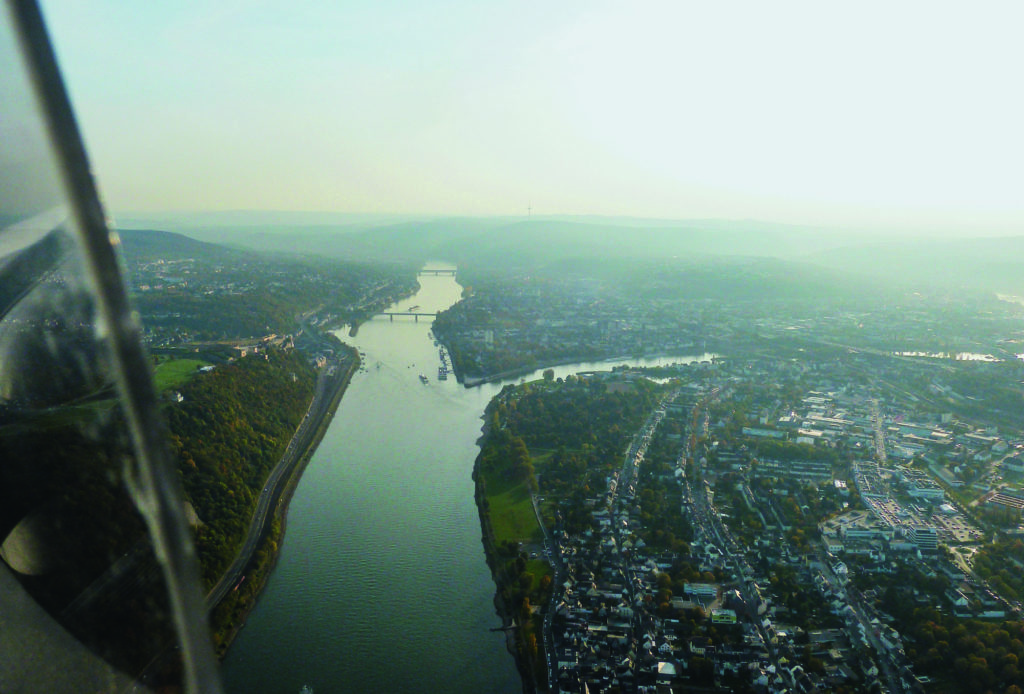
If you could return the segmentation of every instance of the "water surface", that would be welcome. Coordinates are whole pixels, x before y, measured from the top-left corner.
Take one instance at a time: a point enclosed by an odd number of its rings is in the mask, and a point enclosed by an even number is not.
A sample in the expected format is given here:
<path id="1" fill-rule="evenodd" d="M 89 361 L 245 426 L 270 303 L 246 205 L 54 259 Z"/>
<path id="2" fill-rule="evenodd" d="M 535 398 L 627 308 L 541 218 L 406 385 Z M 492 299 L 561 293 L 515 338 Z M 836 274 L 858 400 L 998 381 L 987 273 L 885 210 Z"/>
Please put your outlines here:
<path id="1" fill-rule="evenodd" d="M 229 693 L 296 693 L 307 683 L 318 694 L 341 692 L 450 692 L 472 694 L 521 692 L 520 681 L 502 634 L 489 630 L 500 625 L 493 603 L 494 587 L 485 561 L 471 475 L 485 406 L 503 384 L 489 384 L 466 390 L 453 379 L 437 380 L 438 350 L 429 335 L 430 319 L 378 318 L 361 326 L 356 338 L 338 335 L 364 352 L 364 371 L 355 375 L 324 438 L 305 471 L 292 499 L 280 560 L 250 618 L 230 650 L 222 672 Z M 401 312 L 415 306 L 425 312 L 447 308 L 459 299 L 462 288 L 450 277 L 421 276 L 421 292 L 389 309 Z M 611 367 L 609 362 L 555 366 L 556 376 Z M 684 360 L 673 357 L 629 362 L 652 365 Z"/>

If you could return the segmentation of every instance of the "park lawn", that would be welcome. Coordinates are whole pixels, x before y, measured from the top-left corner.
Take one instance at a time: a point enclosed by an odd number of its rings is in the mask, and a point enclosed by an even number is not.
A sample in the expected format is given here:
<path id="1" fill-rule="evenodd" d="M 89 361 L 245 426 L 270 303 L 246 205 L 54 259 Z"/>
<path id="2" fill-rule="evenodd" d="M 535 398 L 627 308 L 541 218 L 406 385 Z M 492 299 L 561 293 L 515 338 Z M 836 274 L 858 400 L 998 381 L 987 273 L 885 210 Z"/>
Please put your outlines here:
<path id="1" fill-rule="evenodd" d="M 543 536 L 537 523 L 530 497 L 529 490 L 524 482 L 509 486 L 494 493 L 488 491 L 489 513 L 496 544 L 500 546 L 506 541 L 521 542 L 529 542 L 538 540 Z"/>
<path id="2" fill-rule="evenodd" d="M 536 593 L 539 589 L 541 581 L 545 575 L 552 575 L 551 565 L 546 560 L 538 559 L 531 559 L 527 561 L 525 570 L 533 575 L 533 583 L 530 589 L 531 594 Z"/>
<path id="3" fill-rule="evenodd" d="M 210 363 L 197 359 L 172 359 L 160 363 L 154 367 L 154 379 L 157 392 L 161 392 L 178 387 L 185 383 L 197 372 L 200 367 L 206 366 Z"/>

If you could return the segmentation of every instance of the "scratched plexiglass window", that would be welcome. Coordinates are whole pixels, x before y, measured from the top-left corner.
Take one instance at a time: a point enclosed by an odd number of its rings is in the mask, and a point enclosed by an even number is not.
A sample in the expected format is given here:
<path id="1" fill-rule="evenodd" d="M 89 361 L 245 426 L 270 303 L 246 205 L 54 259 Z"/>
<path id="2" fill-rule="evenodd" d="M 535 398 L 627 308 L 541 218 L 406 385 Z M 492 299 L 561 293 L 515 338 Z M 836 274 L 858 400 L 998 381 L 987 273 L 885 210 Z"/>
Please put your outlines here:
<path id="1" fill-rule="evenodd" d="M 96 300 L 60 184 L 59 167 L 18 42 L 18 30 L 6 15 L 0 15 L 0 692 L 180 691 L 183 679 L 182 653 L 169 606 L 169 595 L 151 536 L 125 476 L 137 465 Z"/>

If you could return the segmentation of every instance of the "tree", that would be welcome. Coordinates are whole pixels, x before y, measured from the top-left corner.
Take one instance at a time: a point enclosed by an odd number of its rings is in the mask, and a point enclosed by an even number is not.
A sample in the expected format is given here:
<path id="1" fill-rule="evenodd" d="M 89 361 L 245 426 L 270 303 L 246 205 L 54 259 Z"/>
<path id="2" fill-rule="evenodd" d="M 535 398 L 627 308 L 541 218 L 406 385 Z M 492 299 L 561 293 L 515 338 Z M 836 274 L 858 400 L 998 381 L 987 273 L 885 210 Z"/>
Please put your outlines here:
<path id="1" fill-rule="evenodd" d="M 551 383 L 554 379 L 554 370 L 549 368 L 544 370 L 542 374 L 544 380 Z"/>

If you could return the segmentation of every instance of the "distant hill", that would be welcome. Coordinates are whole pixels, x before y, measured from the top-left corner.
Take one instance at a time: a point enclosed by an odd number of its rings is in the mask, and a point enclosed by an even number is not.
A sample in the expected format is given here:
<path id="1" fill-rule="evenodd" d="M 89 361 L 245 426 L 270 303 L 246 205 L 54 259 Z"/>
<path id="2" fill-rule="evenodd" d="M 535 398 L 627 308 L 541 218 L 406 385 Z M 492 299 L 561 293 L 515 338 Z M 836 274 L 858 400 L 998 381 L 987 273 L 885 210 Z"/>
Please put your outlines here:
<path id="1" fill-rule="evenodd" d="M 889 240 L 878 234 L 866 235 L 812 227 L 764 223 L 750 220 L 655 220 L 592 217 L 476 218 L 471 217 L 404 219 L 350 215 L 334 223 L 228 226 L 188 229 L 187 235 L 141 230 L 121 231 L 126 253 L 168 258 L 241 252 L 242 248 L 278 254 L 319 256 L 359 262 L 421 263 L 430 260 L 445 260 L 478 272 L 527 271 L 532 269 L 565 270 L 581 274 L 589 270 L 607 271 L 652 260 L 683 265 L 698 261 L 711 268 L 713 258 L 759 258 L 783 260 L 793 264 L 785 269 L 776 268 L 781 283 L 787 271 L 822 289 L 843 275 L 845 284 L 886 285 L 907 288 L 971 289 L 1024 295 L 1024 236 L 968 239 L 918 237 Z"/>
<path id="2" fill-rule="evenodd" d="M 820 266 L 858 274 L 871 279 L 898 279 L 902 284 L 919 286 L 923 288 L 971 289 L 1024 295 L 1024 236 L 988 238 L 920 240 L 881 242 L 824 250 L 808 256 L 807 261 Z"/>
<path id="3" fill-rule="evenodd" d="M 749 221 L 691 220 L 686 221 L 575 217 L 527 218 L 455 218 L 430 218 L 384 223 L 275 227 L 259 226 L 187 230 L 188 235 L 229 245 L 242 245 L 259 250 L 292 251 L 299 249 L 354 260 L 420 261 L 434 259 L 465 263 L 519 263 L 529 265 L 541 260 L 579 257 L 658 258 L 668 255 L 691 256 L 695 254 L 794 257 L 850 243 L 850 237 L 809 227 L 786 226 Z"/>
<path id="4" fill-rule="evenodd" d="M 198 240 L 179 233 L 155 230 L 126 229 L 118 231 L 122 250 L 126 257 L 138 262 L 144 262 L 152 260 L 177 260 L 189 258 L 198 258 L 213 262 L 223 262 L 242 257 L 252 257 L 252 252 L 228 248 L 221 245 Z"/>
<path id="5" fill-rule="evenodd" d="M 287 224 L 259 223 L 194 225 L 178 223 L 168 227 L 198 239 L 229 246 L 264 251 L 304 252 L 356 260 L 420 261 L 434 259 L 479 263 L 496 261 L 532 263 L 538 258 L 595 257 L 602 255 L 637 258 L 695 254 L 794 257 L 851 243 L 851 237 L 831 230 L 748 221 L 698 220 L 658 220 L 573 216 L 545 217 L 465 217 L 405 219 L 348 215 L 331 224 L 326 218 L 312 223 L 299 216 Z"/>
<path id="6" fill-rule="evenodd" d="M 776 258 L 720 256 L 685 261 L 678 264 L 651 262 L 632 270 L 630 284 L 637 287 L 644 287 L 644 294 L 652 298 L 702 300 L 730 302 L 743 301 L 806 301 L 817 303 L 871 296 L 888 289 L 877 284 L 868 286 L 859 278 L 842 271 L 821 268 L 804 263 Z"/>

